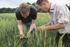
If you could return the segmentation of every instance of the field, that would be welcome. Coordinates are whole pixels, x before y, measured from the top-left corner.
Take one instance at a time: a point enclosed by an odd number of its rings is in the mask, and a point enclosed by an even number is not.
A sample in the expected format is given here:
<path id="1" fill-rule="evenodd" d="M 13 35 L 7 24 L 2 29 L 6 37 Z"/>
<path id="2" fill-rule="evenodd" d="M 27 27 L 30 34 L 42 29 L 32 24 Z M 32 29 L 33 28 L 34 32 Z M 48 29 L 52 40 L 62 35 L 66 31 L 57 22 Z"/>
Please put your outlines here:
<path id="1" fill-rule="evenodd" d="M 1 14 L 0 15 L 0 47 L 54 47 L 55 43 L 56 32 L 55 31 L 51 32 L 51 31 L 48 32 L 46 31 L 47 32 L 35 31 L 31 37 L 31 38 L 24 40 L 21 41 L 19 38 L 19 32 L 18 32 L 16 20 L 15 13 L 3 13 Z M 42 13 L 38 13 L 38 16 L 36 21 L 37 25 L 38 26 L 44 25 L 43 24 L 48 22 L 49 21 L 48 14 Z M 64 36 L 62 36 L 59 42 L 59 46 L 57 47 L 62 47 L 62 37 Z"/>

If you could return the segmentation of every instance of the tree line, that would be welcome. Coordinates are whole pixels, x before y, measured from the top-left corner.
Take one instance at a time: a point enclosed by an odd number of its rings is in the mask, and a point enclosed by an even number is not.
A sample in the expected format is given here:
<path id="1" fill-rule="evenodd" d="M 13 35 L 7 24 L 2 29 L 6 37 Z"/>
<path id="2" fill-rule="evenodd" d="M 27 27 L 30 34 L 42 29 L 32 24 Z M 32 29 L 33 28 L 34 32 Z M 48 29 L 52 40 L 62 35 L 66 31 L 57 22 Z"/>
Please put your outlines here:
<path id="1" fill-rule="evenodd" d="M 0 13 L 14 13 L 16 9 L 17 8 L 0 8 Z"/>
<path id="2" fill-rule="evenodd" d="M 14 13 L 16 9 L 17 8 L 0 8 L 0 13 Z M 27 4 L 35 6 L 36 3 L 32 3 L 32 4 L 28 2 Z"/>
<path id="3" fill-rule="evenodd" d="M 14 13 L 16 9 L 17 8 L 0 8 L 0 13 Z M 27 4 L 34 6 L 34 7 L 39 11 L 37 12 L 42 11 L 38 9 L 36 3 L 31 4 L 28 2 Z M 70 6 L 65 5 L 69 8 L 70 11 Z"/>

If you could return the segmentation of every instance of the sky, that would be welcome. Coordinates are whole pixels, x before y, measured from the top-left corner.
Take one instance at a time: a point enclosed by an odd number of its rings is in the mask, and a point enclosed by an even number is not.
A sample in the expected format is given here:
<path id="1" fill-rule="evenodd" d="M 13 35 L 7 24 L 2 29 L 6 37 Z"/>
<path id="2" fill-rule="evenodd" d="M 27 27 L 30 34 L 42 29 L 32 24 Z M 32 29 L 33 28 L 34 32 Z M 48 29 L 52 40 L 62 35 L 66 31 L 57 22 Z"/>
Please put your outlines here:
<path id="1" fill-rule="evenodd" d="M 48 0 L 51 2 L 61 4 L 65 4 L 70 5 L 70 0 Z"/>
<path id="2" fill-rule="evenodd" d="M 26 3 L 27 2 L 32 3 L 37 1 L 35 0 L 0 0 L 0 8 L 7 7 L 5 8 L 11 7 L 9 8 L 14 8 L 18 6 L 20 3 L 25 2 Z"/>
<path id="3" fill-rule="evenodd" d="M 0 8 L 6 7 L 7 8 L 14 8 L 18 7 L 19 4 L 23 2 L 27 3 L 26 2 L 32 3 L 38 1 L 36 0 L 0 0 Z M 58 0 L 60 1 L 54 0 L 49 0 L 50 2 L 57 3 L 58 1 L 59 5 L 61 3 L 65 3 L 69 5 L 70 5 L 70 1 L 68 0 Z"/>

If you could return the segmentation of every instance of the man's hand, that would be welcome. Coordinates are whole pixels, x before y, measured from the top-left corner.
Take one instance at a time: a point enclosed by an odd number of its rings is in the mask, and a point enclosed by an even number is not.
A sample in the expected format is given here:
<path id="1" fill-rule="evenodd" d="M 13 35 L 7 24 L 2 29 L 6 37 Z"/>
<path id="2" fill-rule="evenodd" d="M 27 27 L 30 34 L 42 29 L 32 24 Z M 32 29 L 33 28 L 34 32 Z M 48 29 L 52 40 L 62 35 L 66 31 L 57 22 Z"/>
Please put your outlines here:
<path id="1" fill-rule="evenodd" d="M 27 34 L 27 38 L 30 38 L 31 36 L 31 32 L 28 32 Z"/>
<path id="2" fill-rule="evenodd" d="M 25 34 L 24 33 L 20 33 L 20 39 L 21 39 L 25 38 Z"/>

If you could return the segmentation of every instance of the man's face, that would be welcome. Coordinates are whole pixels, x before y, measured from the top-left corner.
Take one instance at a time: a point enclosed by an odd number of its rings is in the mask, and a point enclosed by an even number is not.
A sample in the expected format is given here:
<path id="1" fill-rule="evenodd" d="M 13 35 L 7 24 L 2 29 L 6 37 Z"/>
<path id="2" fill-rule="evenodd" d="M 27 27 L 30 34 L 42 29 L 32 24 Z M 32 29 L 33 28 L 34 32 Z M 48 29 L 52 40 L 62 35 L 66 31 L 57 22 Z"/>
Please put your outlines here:
<path id="1" fill-rule="evenodd" d="M 50 4 L 47 2 L 42 2 L 39 6 L 40 10 L 44 12 L 48 12 L 50 8 Z"/>

